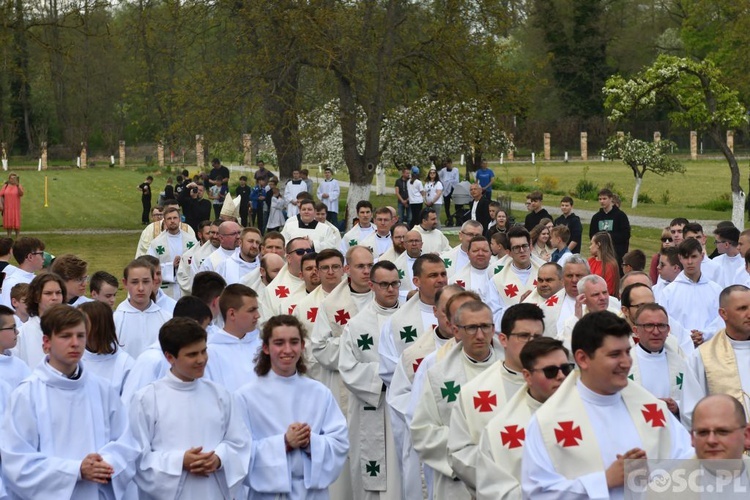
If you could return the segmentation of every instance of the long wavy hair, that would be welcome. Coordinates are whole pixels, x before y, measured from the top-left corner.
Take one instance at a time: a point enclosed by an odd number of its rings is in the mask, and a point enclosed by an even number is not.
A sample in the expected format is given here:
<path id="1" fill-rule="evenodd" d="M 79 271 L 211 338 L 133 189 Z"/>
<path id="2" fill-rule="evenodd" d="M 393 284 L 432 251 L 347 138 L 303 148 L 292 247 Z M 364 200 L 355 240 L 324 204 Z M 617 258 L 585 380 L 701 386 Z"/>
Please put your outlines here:
<path id="1" fill-rule="evenodd" d="M 297 373 L 301 375 L 306 373 L 307 369 L 304 358 L 304 346 L 307 336 L 306 328 L 296 317 L 289 315 L 278 315 L 270 318 L 265 324 L 261 333 L 262 346 L 268 348 L 274 329 L 281 326 L 290 326 L 298 329 L 303 346 L 302 352 L 296 366 Z M 271 362 L 270 355 L 266 354 L 263 349 L 260 349 L 255 358 L 255 371 L 258 376 L 267 376 L 271 369 Z"/>
<path id="2" fill-rule="evenodd" d="M 611 236 L 608 232 L 602 231 L 597 233 L 592 237 L 592 241 L 598 245 L 598 255 L 595 259 L 602 261 L 602 269 L 601 273 L 602 278 L 605 278 L 606 270 L 609 267 L 613 268 L 613 274 L 615 278 L 615 294 L 619 287 L 619 267 Z"/>

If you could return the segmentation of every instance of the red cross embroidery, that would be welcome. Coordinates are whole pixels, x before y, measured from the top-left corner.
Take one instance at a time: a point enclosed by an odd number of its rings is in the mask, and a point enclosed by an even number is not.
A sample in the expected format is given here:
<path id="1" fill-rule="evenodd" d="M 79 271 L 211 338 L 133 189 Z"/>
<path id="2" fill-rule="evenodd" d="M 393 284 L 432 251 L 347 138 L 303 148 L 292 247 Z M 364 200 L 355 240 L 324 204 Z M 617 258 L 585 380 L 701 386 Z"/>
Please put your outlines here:
<path id="1" fill-rule="evenodd" d="M 419 358 L 415 360 L 412 366 L 414 372 L 416 373 L 416 372 L 424 358 Z"/>
<path id="2" fill-rule="evenodd" d="M 665 427 L 665 419 L 663 411 L 659 409 L 657 404 L 653 403 L 651 404 L 645 404 L 642 413 L 647 423 L 651 423 L 652 428 L 661 427 Z"/>
<path id="3" fill-rule="evenodd" d="M 510 450 L 511 449 L 517 448 L 522 446 L 525 439 L 525 429 L 516 425 L 509 425 L 504 428 L 504 430 L 500 433 L 503 446 L 507 446 Z"/>
<path id="4" fill-rule="evenodd" d="M 534 287 L 536 287 L 538 282 L 537 283 L 537 279 L 534 279 L 533 284 Z"/>
<path id="5" fill-rule="evenodd" d="M 574 427 L 574 421 L 565 421 L 563 422 L 558 422 L 560 429 L 554 429 L 556 441 L 564 447 L 578 446 L 580 444 L 577 440 L 582 440 L 582 435 L 580 426 Z"/>
<path id="6" fill-rule="evenodd" d="M 518 289 L 517 285 L 511 283 L 511 284 L 506 285 L 505 289 L 504 287 L 504 292 L 507 296 L 511 298 L 515 297 L 518 293 Z"/>
<path id="7" fill-rule="evenodd" d="M 280 298 L 285 298 L 289 296 L 290 292 L 289 288 L 285 286 L 281 285 L 276 287 L 275 292 L 276 296 Z"/>
<path id="8" fill-rule="evenodd" d="M 476 396 L 473 398 L 474 406 L 479 412 L 488 412 L 492 411 L 492 407 L 497 405 L 497 396 L 491 393 L 491 391 L 478 391 Z"/>
<path id="9" fill-rule="evenodd" d="M 292 304 L 288 309 L 288 314 L 291 315 L 292 315 L 295 308 L 296 308 L 296 304 Z"/>
<path id="10" fill-rule="evenodd" d="M 350 318 L 350 314 L 344 309 L 339 309 L 341 310 L 336 311 L 334 318 L 335 322 L 338 323 L 343 326 L 347 324 Z"/>
<path id="11" fill-rule="evenodd" d="M 456 284 L 463 288 L 466 288 L 466 285 L 464 280 L 456 280 Z"/>
<path id="12" fill-rule="evenodd" d="M 317 316 L 318 308 L 316 307 L 311 307 L 307 312 L 306 316 L 308 321 L 313 322 L 315 322 Z"/>
<path id="13" fill-rule="evenodd" d="M 545 302 L 547 306 L 551 307 L 557 304 L 559 299 L 557 295 L 554 295 L 550 297 Z"/>

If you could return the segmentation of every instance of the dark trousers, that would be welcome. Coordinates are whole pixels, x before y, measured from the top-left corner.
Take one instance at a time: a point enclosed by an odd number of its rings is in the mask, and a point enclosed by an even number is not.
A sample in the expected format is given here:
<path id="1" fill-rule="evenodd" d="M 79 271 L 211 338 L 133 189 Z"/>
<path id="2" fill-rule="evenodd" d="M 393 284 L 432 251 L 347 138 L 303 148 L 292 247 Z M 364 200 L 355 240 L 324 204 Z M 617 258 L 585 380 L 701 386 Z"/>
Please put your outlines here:
<path id="1" fill-rule="evenodd" d="M 410 204 L 411 214 L 411 220 L 408 225 L 410 230 L 417 224 L 421 222 L 421 214 L 423 206 L 422 202 L 417 204 Z"/>
<path id="2" fill-rule="evenodd" d="M 448 221 L 452 220 L 453 217 L 450 212 L 451 206 L 452 193 L 449 195 L 444 195 L 443 198 L 443 205 L 446 217 L 447 222 Z"/>
<path id="3" fill-rule="evenodd" d="M 327 221 L 331 222 L 336 228 L 340 227 L 338 225 L 338 216 L 337 212 L 328 211 L 326 217 Z"/>
<path id="4" fill-rule="evenodd" d="M 150 221 L 149 218 L 151 207 L 151 198 L 142 197 L 142 224 L 149 224 Z"/>
<path id="5" fill-rule="evenodd" d="M 222 207 L 222 205 L 220 204 L 213 204 L 213 208 L 215 216 L 215 219 L 219 219 Z"/>

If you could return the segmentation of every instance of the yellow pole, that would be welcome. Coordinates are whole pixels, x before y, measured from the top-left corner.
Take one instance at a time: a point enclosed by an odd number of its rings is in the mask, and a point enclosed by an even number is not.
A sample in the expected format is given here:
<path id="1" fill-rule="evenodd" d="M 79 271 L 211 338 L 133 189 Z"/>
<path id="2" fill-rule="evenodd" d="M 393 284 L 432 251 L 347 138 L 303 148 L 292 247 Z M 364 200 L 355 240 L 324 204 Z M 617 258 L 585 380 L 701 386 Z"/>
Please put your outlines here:
<path id="1" fill-rule="evenodd" d="M 44 208 L 48 208 L 48 178 L 45 174 L 44 183 Z"/>

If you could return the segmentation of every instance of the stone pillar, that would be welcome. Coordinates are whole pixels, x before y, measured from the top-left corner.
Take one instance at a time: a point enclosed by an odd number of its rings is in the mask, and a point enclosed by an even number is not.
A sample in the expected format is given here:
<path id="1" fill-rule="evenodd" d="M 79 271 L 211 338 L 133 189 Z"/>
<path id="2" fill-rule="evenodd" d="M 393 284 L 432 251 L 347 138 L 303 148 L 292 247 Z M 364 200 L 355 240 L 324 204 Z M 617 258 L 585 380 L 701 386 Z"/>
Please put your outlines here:
<path id="1" fill-rule="evenodd" d="M 159 168 L 164 168 L 165 164 L 164 151 L 164 144 L 163 140 L 160 140 L 157 145 L 157 159 Z"/>
<path id="2" fill-rule="evenodd" d="M 546 160 L 550 160 L 551 156 L 551 138 L 550 133 L 544 133 L 544 159 Z"/>
<path id="3" fill-rule="evenodd" d="M 83 170 L 83 168 L 87 168 L 87 146 L 86 142 L 82 142 L 81 144 L 80 159 L 81 159 L 80 163 L 82 164 L 80 166 Z"/>
<path id="4" fill-rule="evenodd" d="M 196 137 L 196 160 L 198 169 L 203 169 L 204 165 L 204 154 L 203 139 L 203 135 L 199 134 Z"/>
<path id="5" fill-rule="evenodd" d="M 250 167 L 254 166 L 252 147 L 252 138 L 251 134 L 242 134 L 243 156 L 243 162 L 245 167 Z"/>
<path id="6" fill-rule="evenodd" d="M 734 131 L 732 130 L 727 130 L 726 135 L 727 145 L 731 151 L 733 154 L 734 152 Z"/>
<path id="7" fill-rule="evenodd" d="M 41 166 L 43 170 L 47 170 L 48 166 L 48 146 L 46 141 L 42 141 L 41 144 Z"/>
<path id="8" fill-rule="evenodd" d="M 661 135 L 659 131 L 655 131 L 653 135 L 653 142 L 657 144 L 659 143 L 661 139 Z"/>
<path id="9" fill-rule="evenodd" d="M 583 161 L 587 161 L 588 159 L 587 136 L 587 132 L 581 132 L 580 135 L 580 142 L 581 158 Z"/>
<path id="10" fill-rule="evenodd" d="M 691 160 L 698 160 L 698 136 L 697 131 L 690 131 L 690 146 Z"/>
<path id="11" fill-rule="evenodd" d="M 121 140 L 120 142 L 119 140 L 119 163 L 120 167 L 125 167 L 126 163 L 125 141 Z"/>
<path id="12" fill-rule="evenodd" d="M 509 147 L 507 157 L 508 161 L 513 161 L 514 159 L 514 149 Z M 512 134 L 508 134 L 508 137 L 511 144 L 513 144 L 514 139 L 514 135 Z"/>

